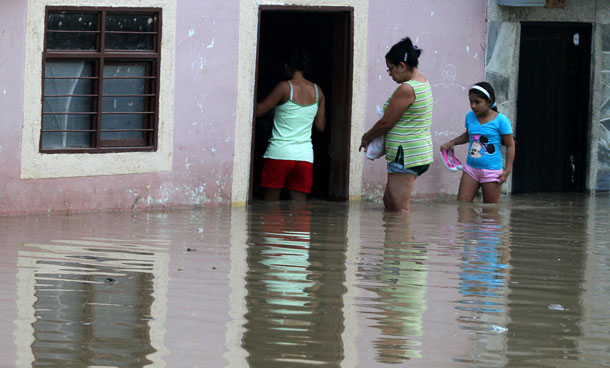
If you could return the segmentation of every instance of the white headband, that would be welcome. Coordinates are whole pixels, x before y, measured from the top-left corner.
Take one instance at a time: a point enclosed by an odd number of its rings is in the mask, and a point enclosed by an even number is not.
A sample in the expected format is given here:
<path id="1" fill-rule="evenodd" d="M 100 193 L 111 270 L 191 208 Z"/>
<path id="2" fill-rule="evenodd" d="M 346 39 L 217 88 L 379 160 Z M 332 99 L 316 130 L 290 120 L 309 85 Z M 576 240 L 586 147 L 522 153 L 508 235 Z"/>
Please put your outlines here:
<path id="1" fill-rule="evenodd" d="M 491 100 L 491 97 L 488 91 L 484 88 L 480 86 L 476 85 L 475 85 L 471 87 L 471 91 L 473 89 L 477 90 L 481 92 L 490 100 Z"/>

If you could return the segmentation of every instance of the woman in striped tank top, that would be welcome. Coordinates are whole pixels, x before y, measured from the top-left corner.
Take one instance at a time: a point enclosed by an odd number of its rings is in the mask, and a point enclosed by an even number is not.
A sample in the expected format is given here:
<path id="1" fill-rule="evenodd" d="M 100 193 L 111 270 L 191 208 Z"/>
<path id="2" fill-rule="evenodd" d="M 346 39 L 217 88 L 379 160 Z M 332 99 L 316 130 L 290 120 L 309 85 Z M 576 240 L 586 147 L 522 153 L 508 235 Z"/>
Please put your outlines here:
<path id="1" fill-rule="evenodd" d="M 433 151 L 431 134 L 430 130 L 433 106 L 433 99 L 429 82 L 418 70 L 418 59 L 422 51 L 407 37 L 393 46 L 385 56 L 388 74 L 399 85 L 384 105 L 384 114 L 376 124 L 362 136 L 360 149 L 365 149 L 372 140 L 381 135 L 385 135 L 385 152 L 387 163 L 388 180 L 384 194 L 384 208 L 389 211 L 408 211 L 410 199 L 416 178 L 426 172 L 433 160 Z"/>

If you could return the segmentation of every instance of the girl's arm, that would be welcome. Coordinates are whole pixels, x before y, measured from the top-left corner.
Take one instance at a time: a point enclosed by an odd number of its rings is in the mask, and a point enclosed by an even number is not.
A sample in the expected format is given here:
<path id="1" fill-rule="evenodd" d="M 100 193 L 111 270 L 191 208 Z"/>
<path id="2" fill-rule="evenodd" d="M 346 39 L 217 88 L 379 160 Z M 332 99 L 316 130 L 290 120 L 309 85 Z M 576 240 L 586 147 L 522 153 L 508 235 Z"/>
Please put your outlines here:
<path id="1" fill-rule="evenodd" d="M 318 131 L 323 132 L 325 129 L 326 124 L 325 111 L 325 98 L 323 93 L 321 89 L 319 88 L 318 87 L 319 92 L 318 109 L 317 113 L 314 119 L 314 125 Z"/>
<path id="2" fill-rule="evenodd" d="M 267 96 L 260 102 L 255 104 L 255 116 L 260 117 L 280 103 L 284 102 L 288 99 L 290 92 L 290 87 L 287 81 L 282 81 L 275 86 L 271 93 Z"/>
<path id="3" fill-rule="evenodd" d="M 513 134 L 506 134 L 502 136 L 502 141 L 506 148 L 506 162 L 505 167 L 502 173 L 499 178 L 499 183 L 501 184 L 505 182 L 510 174 L 511 173 L 515 155 L 515 145 L 514 141 Z"/>
<path id="4" fill-rule="evenodd" d="M 403 113 L 415 100 L 415 93 L 412 87 L 406 83 L 398 87 L 391 98 L 388 106 L 380 120 L 368 131 L 362 136 L 359 152 L 363 147 L 365 149 L 372 140 L 377 137 L 384 134 L 394 127 Z"/>
<path id="5" fill-rule="evenodd" d="M 468 130 L 467 130 L 459 136 L 441 145 L 440 148 L 441 151 L 446 150 L 448 151 L 453 149 L 454 146 L 464 144 L 469 142 L 469 139 Z"/>

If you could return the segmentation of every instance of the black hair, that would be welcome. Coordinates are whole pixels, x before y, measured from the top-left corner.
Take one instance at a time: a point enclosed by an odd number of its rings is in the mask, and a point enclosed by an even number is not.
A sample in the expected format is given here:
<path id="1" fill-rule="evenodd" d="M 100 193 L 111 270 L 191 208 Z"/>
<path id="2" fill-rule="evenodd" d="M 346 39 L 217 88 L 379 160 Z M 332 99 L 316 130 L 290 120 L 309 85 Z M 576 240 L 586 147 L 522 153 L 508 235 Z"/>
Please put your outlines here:
<path id="1" fill-rule="evenodd" d="M 385 56 L 386 60 L 393 65 L 397 65 L 401 62 L 405 63 L 410 70 L 418 66 L 418 59 L 422 51 L 421 49 L 414 45 L 408 36 L 397 43 L 393 45 Z"/>
<path id="2" fill-rule="evenodd" d="M 486 95 L 481 91 L 475 88 L 471 88 L 468 93 L 473 93 L 491 103 L 492 105 L 491 109 L 496 112 L 498 111 L 496 106 L 493 105 L 497 102 L 496 101 L 495 92 L 493 88 L 490 83 L 486 82 L 481 82 L 477 83 L 473 86 L 477 86 L 482 88 L 486 90 L 488 93 L 490 97 Z"/>
<path id="3" fill-rule="evenodd" d="M 299 46 L 300 47 L 295 47 L 288 50 L 287 51 L 284 58 L 284 61 L 288 67 L 294 71 L 300 71 L 304 72 L 308 70 L 310 62 L 308 55 L 306 53 L 304 48 Z"/>

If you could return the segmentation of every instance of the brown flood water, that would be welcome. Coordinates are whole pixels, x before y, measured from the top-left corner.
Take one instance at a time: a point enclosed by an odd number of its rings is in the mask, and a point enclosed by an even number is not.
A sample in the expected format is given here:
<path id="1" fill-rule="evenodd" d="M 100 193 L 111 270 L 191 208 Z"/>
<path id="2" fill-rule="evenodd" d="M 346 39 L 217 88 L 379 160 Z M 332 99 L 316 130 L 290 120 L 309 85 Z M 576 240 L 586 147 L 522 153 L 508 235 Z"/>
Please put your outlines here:
<path id="1" fill-rule="evenodd" d="M 414 201 L 410 215 L 384 213 L 378 204 L 309 202 L 301 205 L 256 203 L 248 208 L 209 208 L 193 211 L 0 217 L 0 367 L 490 367 L 597 367 L 610 366 L 610 196 L 604 195 L 534 195 L 506 197 L 499 207 L 443 201 Z"/>

